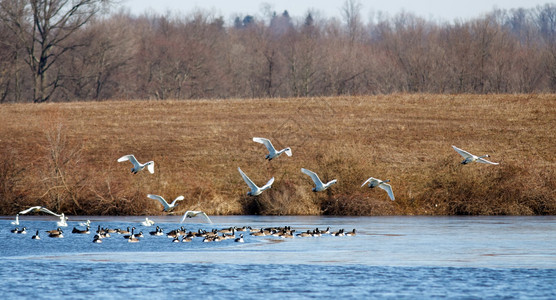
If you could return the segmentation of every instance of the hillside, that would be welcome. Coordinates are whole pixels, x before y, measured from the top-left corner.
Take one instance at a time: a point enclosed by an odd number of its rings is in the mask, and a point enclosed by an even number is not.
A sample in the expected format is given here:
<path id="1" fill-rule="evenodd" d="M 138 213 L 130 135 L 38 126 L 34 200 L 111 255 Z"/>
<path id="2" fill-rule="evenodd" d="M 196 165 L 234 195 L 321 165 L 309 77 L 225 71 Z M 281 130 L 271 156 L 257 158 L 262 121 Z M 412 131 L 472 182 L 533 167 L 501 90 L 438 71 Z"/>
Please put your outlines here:
<path id="1" fill-rule="evenodd" d="M 180 194 L 186 197 L 176 209 L 177 215 L 189 209 L 199 209 L 211 214 L 332 214 L 337 215 L 452 214 L 513 215 L 556 214 L 556 95 L 461 95 L 395 94 L 383 96 L 233 100 L 141 101 L 84 102 L 40 104 L 9 104 L 0 106 L 0 200 L 0 214 L 13 214 L 31 205 L 43 205 L 65 214 L 137 215 L 162 213 L 162 205 L 146 197 L 148 193 L 161 195 L 170 201 Z M 270 138 L 277 148 L 292 147 L 293 157 L 281 156 L 269 162 L 264 159 L 267 152 L 263 145 L 251 141 L 256 136 Z M 257 198 L 246 196 L 248 189 L 237 171 L 238 166 L 256 183 L 262 185 L 272 177 L 276 178 L 273 187 Z M 461 158 L 450 146 L 455 145 L 477 155 L 490 154 L 490 160 L 501 163 L 497 166 L 480 164 L 460 165 Z M 142 171 L 135 175 L 130 173 L 131 163 L 115 161 L 124 154 L 134 154 L 140 162 L 155 160 L 155 175 Z M 390 180 L 397 200 L 391 202 L 383 190 L 373 190 L 359 187 L 370 176 Z M 338 183 L 325 192 L 313 193 L 311 179 L 299 171 L 302 167 L 315 171 L 324 180 L 338 179 Z"/>

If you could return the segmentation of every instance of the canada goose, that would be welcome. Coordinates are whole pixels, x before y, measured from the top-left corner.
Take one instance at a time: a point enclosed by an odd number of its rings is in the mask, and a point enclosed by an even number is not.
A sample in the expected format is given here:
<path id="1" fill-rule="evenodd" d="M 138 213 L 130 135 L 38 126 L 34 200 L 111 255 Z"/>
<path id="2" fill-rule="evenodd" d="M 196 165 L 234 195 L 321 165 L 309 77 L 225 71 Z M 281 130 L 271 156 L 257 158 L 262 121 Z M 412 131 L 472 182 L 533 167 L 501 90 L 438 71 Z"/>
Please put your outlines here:
<path id="1" fill-rule="evenodd" d="M 14 222 L 13 220 L 11 223 L 13 225 L 17 225 L 21 224 L 19 222 L 19 214 L 16 214 L 16 218 Z"/>
<path id="2" fill-rule="evenodd" d="M 100 224 L 99 226 L 98 224 L 98 228 L 96 232 L 99 237 L 101 238 L 105 238 L 110 237 L 110 232 L 118 232 L 115 230 L 111 230 L 107 228 L 101 228 Z"/>
<path id="3" fill-rule="evenodd" d="M 243 234 L 240 234 L 240 237 L 235 239 L 234 242 L 236 242 L 243 243 L 244 241 L 244 239 Z"/>
<path id="4" fill-rule="evenodd" d="M 145 221 L 142 221 L 141 224 L 142 225 L 146 227 L 148 227 L 154 225 L 154 221 L 148 219 L 148 217 L 146 217 Z"/>
<path id="5" fill-rule="evenodd" d="M 18 233 L 19 229 L 20 228 L 15 227 L 17 228 L 10 230 L 11 233 Z"/>
<path id="6" fill-rule="evenodd" d="M 356 234 L 356 229 L 354 229 L 350 232 L 345 233 L 346 236 L 355 236 Z"/>
<path id="7" fill-rule="evenodd" d="M 15 233 L 19 234 L 26 234 L 27 232 L 26 227 L 23 227 L 23 228 Z"/>
<path id="8" fill-rule="evenodd" d="M 188 236 L 183 236 L 181 242 L 191 242 L 192 240 L 192 235 L 186 235 Z"/>
<path id="9" fill-rule="evenodd" d="M 142 231 L 138 232 L 140 233 L 134 234 L 135 227 L 133 227 L 131 232 L 132 233 L 128 235 L 124 235 L 125 240 L 126 239 L 130 239 L 132 237 L 136 238 L 140 238 L 144 237 Z"/>
<path id="10" fill-rule="evenodd" d="M 32 239 L 39 240 L 40 240 L 39 231 L 40 230 L 37 230 L 35 235 L 32 236 Z"/>
<path id="11" fill-rule="evenodd" d="M 327 227 L 326 230 L 321 230 L 321 233 L 324 234 L 330 234 L 330 227 Z"/>
<path id="12" fill-rule="evenodd" d="M 382 181 L 382 180 L 371 177 L 370 176 L 361 186 L 361 187 L 365 186 L 367 183 L 369 188 L 373 188 L 378 187 L 386 191 L 391 200 L 393 201 L 395 200 L 391 185 L 386 182 L 390 182 L 390 180 L 388 180 Z"/>
<path id="13" fill-rule="evenodd" d="M 168 212 L 172 210 L 177 206 L 177 202 L 183 200 L 184 200 L 184 196 L 181 195 L 174 199 L 172 203 L 170 204 L 161 196 L 152 194 L 148 194 L 147 197 L 151 199 L 159 201 L 163 206 L 163 211 Z"/>
<path id="14" fill-rule="evenodd" d="M 90 232 L 90 228 L 88 225 L 87 228 L 84 230 L 77 229 L 76 227 L 73 228 L 72 233 L 77 234 L 89 234 Z"/>
<path id="15" fill-rule="evenodd" d="M 30 212 L 42 212 L 50 214 L 60 218 L 60 221 L 57 222 L 57 225 L 61 227 L 66 227 L 68 218 L 66 217 L 65 217 L 64 213 L 60 214 L 57 214 L 53 212 L 42 206 L 35 206 L 19 212 L 19 214 L 26 214 Z"/>
<path id="16" fill-rule="evenodd" d="M 279 151 L 276 151 L 276 150 L 269 139 L 263 138 L 255 137 L 254 136 L 253 141 L 259 143 L 264 144 L 267 149 L 269 152 L 269 154 L 265 156 L 265 159 L 271 160 L 279 156 L 283 153 L 285 153 L 289 156 L 291 157 L 292 155 L 291 148 L 288 147 Z"/>
<path id="17" fill-rule="evenodd" d="M 97 234 L 98 235 L 95 235 L 93 239 L 93 243 L 102 243 L 102 238 L 101 236 Z"/>
<path id="18" fill-rule="evenodd" d="M 119 230 L 118 233 L 121 234 L 127 234 L 127 235 L 131 234 L 130 227 L 129 228 L 128 226 L 126 230 Z M 132 232 L 134 228 L 135 230 L 135 227 L 133 227 L 132 230 Z"/>
<path id="19" fill-rule="evenodd" d="M 131 170 L 132 173 L 136 174 L 140 171 L 147 167 L 148 171 L 152 174 L 154 174 L 154 162 L 150 161 L 144 164 L 139 163 L 132 153 L 131 155 L 126 155 L 121 157 L 116 161 L 120 162 L 129 161 L 133 164 L 133 168 Z"/>
<path id="20" fill-rule="evenodd" d="M 266 235 L 263 229 L 261 228 L 258 232 L 254 232 L 249 235 L 256 236 L 266 236 Z"/>
<path id="21" fill-rule="evenodd" d="M 86 227 L 90 226 L 90 220 L 86 220 L 86 222 L 82 222 L 78 225 Z"/>
<path id="22" fill-rule="evenodd" d="M 340 229 L 340 230 L 331 234 L 334 236 L 342 236 L 346 235 L 344 233 L 344 229 Z"/>
<path id="23" fill-rule="evenodd" d="M 191 218 L 195 217 L 199 215 L 203 216 L 209 223 L 213 223 L 212 222 L 208 216 L 207 215 L 207 214 L 202 211 L 186 211 L 181 220 L 180 223 L 183 223 L 186 218 Z"/>
<path id="24" fill-rule="evenodd" d="M 127 239 L 128 242 L 134 242 L 132 243 L 139 242 L 139 240 L 134 234 L 134 229 L 135 229 L 133 226 L 131 233 Z"/>
<path id="25" fill-rule="evenodd" d="M 257 196 L 261 194 L 264 191 L 270 188 L 274 181 L 274 177 L 271 178 L 264 186 L 260 187 L 259 187 L 241 170 L 238 166 L 238 170 L 240 174 L 248 186 L 249 186 L 250 190 L 247 194 L 248 195 L 253 196 Z"/>
<path id="26" fill-rule="evenodd" d="M 167 233 L 166 236 L 169 238 L 174 238 L 181 235 L 181 233 L 179 229 L 174 229 L 176 230 L 173 230 Z"/>
<path id="27" fill-rule="evenodd" d="M 207 232 L 206 231 L 202 229 L 198 229 L 198 232 L 196 233 L 195 234 L 196 237 L 205 237 Z"/>
<path id="28" fill-rule="evenodd" d="M 487 154 L 482 156 L 477 156 L 470 153 L 457 147 L 452 145 L 453 149 L 461 155 L 464 159 L 461 163 L 462 164 L 468 164 L 474 162 L 485 163 L 483 164 L 499 165 L 499 163 L 492 162 L 485 159 L 483 158 L 487 157 L 491 157 Z"/>
<path id="29" fill-rule="evenodd" d="M 235 228 L 234 227 L 230 227 L 228 228 L 224 228 L 219 230 L 220 233 L 230 233 L 235 232 Z"/>
<path id="30" fill-rule="evenodd" d="M 148 234 L 155 236 L 159 236 L 163 235 L 163 230 L 159 228 L 161 227 L 157 226 L 156 227 L 155 231 L 148 232 L 150 233 Z"/>
<path id="31" fill-rule="evenodd" d="M 63 232 L 59 226 L 57 229 L 46 231 L 47 233 L 52 234 L 58 234 L 63 233 Z"/>
<path id="32" fill-rule="evenodd" d="M 63 237 L 63 232 L 60 230 L 56 230 L 58 231 L 50 231 L 48 236 L 52 238 L 63 238 L 64 236 Z"/>
<path id="33" fill-rule="evenodd" d="M 310 230 L 306 230 L 308 231 L 297 234 L 297 236 L 302 237 L 312 237 L 313 235 Z"/>
<path id="34" fill-rule="evenodd" d="M 294 234 L 295 230 L 284 231 L 281 235 L 278 235 L 282 238 L 294 238 Z"/>
<path id="35" fill-rule="evenodd" d="M 180 241 L 178 236 L 175 236 L 173 240 L 171 241 L 174 243 L 179 243 Z"/>
<path id="36" fill-rule="evenodd" d="M 330 181 L 325 184 L 322 182 L 317 174 L 309 170 L 303 168 L 302 167 L 301 172 L 307 175 L 309 175 L 315 184 L 315 188 L 312 189 L 313 192 L 317 192 L 326 190 L 328 188 L 332 185 L 338 182 L 337 181 L 336 179 Z"/>

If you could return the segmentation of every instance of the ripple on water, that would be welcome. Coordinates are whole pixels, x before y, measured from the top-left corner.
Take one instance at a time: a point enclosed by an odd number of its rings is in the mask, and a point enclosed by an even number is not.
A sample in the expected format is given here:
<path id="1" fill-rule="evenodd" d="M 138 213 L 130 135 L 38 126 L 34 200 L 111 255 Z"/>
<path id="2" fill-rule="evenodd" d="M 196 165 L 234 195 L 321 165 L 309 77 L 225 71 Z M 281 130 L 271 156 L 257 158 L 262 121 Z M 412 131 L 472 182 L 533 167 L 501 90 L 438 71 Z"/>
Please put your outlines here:
<path id="1" fill-rule="evenodd" d="M 193 295 L 222 299 L 235 298 L 259 299 L 310 298 L 403 299 L 428 298 L 515 298 L 556 299 L 556 259 L 554 232 L 556 219 L 552 218 L 423 218 L 397 218 L 295 218 L 298 227 L 357 227 L 359 234 L 355 237 L 330 237 L 284 240 L 269 237 L 262 239 L 246 236 L 246 243 L 239 245 L 228 240 L 218 243 L 172 243 L 165 237 L 145 237 L 140 243 L 131 245 L 117 235 L 98 245 L 91 243 L 92 236 L 70 235 L 63 239 L 30 240 L 30 236 L 9 234 L 9 227 L 0 220 L 0 235 L 3 240 L 0 249 L 0 288 L 4 299 L 55 298 L 65 297 L 70 299 L 93 298 L 187 298 Z M 43 230 L 52 228 L 50 223 L 30 222 L 31 226 Z M 109 223 L 113 228 L 130 224 L 121 223 Z M 279 218 L 271 218 L 272 222 L 288 223 Z M 268 225 L 262 217 L 259 227 Z M 169 228 L 177 224 L 164 224 Z M 250 222 L 259 218 L 249 217 Z"/>

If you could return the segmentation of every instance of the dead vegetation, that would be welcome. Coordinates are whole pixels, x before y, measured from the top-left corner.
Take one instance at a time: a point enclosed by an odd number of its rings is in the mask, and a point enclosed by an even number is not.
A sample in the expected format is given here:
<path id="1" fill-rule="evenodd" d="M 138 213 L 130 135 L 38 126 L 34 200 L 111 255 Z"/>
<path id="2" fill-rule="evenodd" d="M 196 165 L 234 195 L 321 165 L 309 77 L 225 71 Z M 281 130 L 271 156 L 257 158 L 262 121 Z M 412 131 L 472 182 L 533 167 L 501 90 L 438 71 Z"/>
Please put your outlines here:
<path id="1" fill-rule="evenodd" d="M 556 95 L 461 95 L 395 94 L 385 96 L 232 100 L 170 101 L 120 101 L 32 105 L 28 104 L 0 105 L 0 180 L 0 214 L 13 214 L 30 205 L 42 205 L 67 214 L 133 215 L 162 213 L 162 206 L 145 196 L 152 192 L 170 199 L 183 194 L 186 199 L 177 207 L 176 214 L 191 209 L 203 210 L 210 214 L 330 215 L 394 215 L 399 214 L 468 215 L 525 215 L 556 214 L 556 130 Z M 265 161 L 265 147 L 250 140 L 255 136 L 269 137 L 277 148 L 291 146 L 293 157 L 282 156 L 270 162 Z M 499 166 L 477 164 L 460 165 L 461 158 L 450 146 L 455 145 L 476 154 L 490 154 L 493 161 L 501 162 Z M 236 170 L 239 165 L 255 183 L 262 184 L 274 176 L 276 180 L 272 188 L 256 198 L 245 195 L 249 190 Z M 120 156 L 133 153 L 140 161 L 155 160 L 155 175 L 145 171 L 133 175 L 130 164 L 115 162 Z M 311 179 L 299 171 L 303 167 L 315 171 L 324 180 L 338 179 L 338 183 L 323 193 L 313 193 Z M 397 200 L 391 202 L 384 191 L 359 187 L 370 176 L 390 180 Z"/>

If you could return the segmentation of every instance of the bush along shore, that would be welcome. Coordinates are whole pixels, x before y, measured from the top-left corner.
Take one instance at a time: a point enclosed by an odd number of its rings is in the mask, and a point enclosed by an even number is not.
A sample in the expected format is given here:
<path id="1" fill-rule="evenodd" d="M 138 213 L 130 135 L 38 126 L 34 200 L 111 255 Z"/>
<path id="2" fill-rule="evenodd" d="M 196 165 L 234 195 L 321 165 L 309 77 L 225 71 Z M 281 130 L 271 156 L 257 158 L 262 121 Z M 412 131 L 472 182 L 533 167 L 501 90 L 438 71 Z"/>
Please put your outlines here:
<path id="1" fill-rule="evenodd" d="M 148 198 L 147 194 L 161 195 L 170 201 L 180 195 L 185 197 L 173 211 L 177 214 L 190 210 L 203 210 L 208 214 L 325 215 L 537 215 L 556 214 L 556 95 L 456 95 L 395 94 L 378 96 L 266 99 L 129 101 L 54 103 L 37 105 L 29 104 L 0 105 L 0 214 L 11 215 L 31 206 L 42 205 L 58 213 L 88 215 L 148 215 L 165 214 L 160 202 Z M 473 164 L 461 165 L 462 157 L 451 148 L 452 144 L 477 155 L 487 154 L 500 165 Z M 277 149 L 291 147 L 293 155 L 266 160 L 267 148 L 252 141 L 253 136 L 269 138 Z M 133 175 L 130 162 L 117 162 L 118 157 L 133 153 L 140 162 L 155 161 L 155 173 L 151 174 L 145 170 Z M 260 187 L 274 176 L 273 186 L 256 197 L 247 195 L 249 189 L 238 172 L 238 166 Z M 325 181 L 337 179 L 337 183 L 321 193 L 312 192 L 313 184 L 310 177 L 300 172 L 301 167 L 314 171 Z M 391 202 L 385 190 L 360 186 L 370 176 L 390 181 L 396 200 Z"/>

